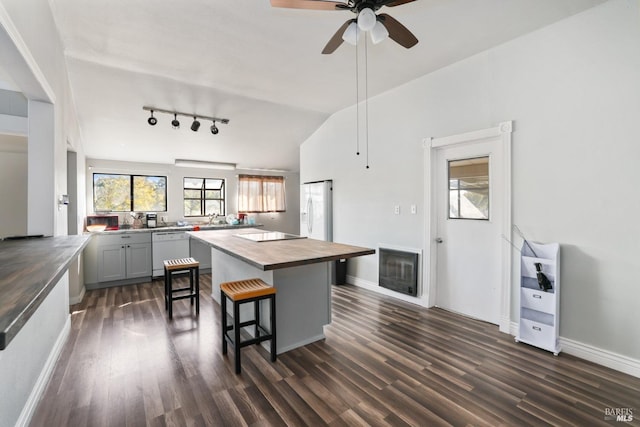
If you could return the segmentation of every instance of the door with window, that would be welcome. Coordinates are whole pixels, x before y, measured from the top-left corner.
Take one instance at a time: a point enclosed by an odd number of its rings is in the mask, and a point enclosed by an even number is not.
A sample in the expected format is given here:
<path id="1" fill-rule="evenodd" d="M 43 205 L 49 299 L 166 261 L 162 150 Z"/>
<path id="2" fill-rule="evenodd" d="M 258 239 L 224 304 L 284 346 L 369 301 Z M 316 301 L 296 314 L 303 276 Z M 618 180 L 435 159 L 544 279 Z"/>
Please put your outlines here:
<path id="1" fill-rule="evenodd" d="M 435 192 L 437 211 L 436 252 L 436 305 L 445 309 L 494 324 L 499 324 L 502 275 L 501 237 L 504 217 L 504 195 L 502 146 L 500 138 L 492 138 L 469 144 L 457 144 L 436 149 Z"/>

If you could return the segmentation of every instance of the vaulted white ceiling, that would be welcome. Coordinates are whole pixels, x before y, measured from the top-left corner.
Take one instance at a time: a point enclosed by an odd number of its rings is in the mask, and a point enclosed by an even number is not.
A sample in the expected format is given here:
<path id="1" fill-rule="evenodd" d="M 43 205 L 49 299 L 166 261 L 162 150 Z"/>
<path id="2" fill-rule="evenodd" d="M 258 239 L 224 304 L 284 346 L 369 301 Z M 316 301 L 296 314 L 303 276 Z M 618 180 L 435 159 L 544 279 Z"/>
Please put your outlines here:
<path id="1" fill-rule="evenodd" d="M 189 1 L 153 0 L 50 0 L 66 53 L 70 83 L 87 156 L 93 158 L 168 163 L 184 158 L 238 163 L 239 167 L 299 170 L 298 146 L 333 113 L 355 103 L 355 47 L 344 43 L 333 55 L 320 55 L 322 48 L 341 25 L 355 15 L 347 11 L 314 11 L 272 8 L 268 0 L 193 0 Z M 368 45 L 368 94 L 373 96 L 455 62 L 603 2 L 599 0 L 419 0 L 397 7 L 383 9 L 411 30 L 421 42 L 408 51 L 389 39 L 378 45 Z M 147 124 L 148 112 L 141 110 L 144 105 L 230 119 L 229 125 L 219 124 L 220 134 L 212 135 L 208 130 L 211 123 L 203 123 L 198 133 L 190 131 L 191 119 L 182 116 L 180 130 L 171 129 L 169 115 L 156 115 L 159 122 L 154 128 Z"/>

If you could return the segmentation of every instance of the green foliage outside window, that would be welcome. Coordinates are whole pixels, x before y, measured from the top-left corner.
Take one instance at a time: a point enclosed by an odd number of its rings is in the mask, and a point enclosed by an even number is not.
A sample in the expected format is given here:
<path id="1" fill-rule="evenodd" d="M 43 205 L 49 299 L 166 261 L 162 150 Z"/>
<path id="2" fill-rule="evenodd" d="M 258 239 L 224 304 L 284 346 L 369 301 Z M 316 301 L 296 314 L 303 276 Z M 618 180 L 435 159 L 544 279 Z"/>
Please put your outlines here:
<path id="1" fill-rule="evenodd" d="M 167 178 L 163 176 L 151 176 L 93 173 L 94 199 L 94 212 L 105 212 L 159 212 L 167 210 Z"/>

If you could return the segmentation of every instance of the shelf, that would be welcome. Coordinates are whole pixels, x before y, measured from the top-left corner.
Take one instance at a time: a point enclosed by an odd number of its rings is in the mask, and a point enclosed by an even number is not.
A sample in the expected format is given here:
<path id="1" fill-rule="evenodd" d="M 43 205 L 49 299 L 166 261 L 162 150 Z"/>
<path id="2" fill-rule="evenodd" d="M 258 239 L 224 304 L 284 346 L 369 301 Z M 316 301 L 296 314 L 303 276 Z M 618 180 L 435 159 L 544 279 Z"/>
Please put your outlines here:
<path id="1" fill-rule="evenodd" d="M 558 345 L 559 321 L 559 243 L 543 244 L 532 242 L 524 242 L 521 253 L 520 308 L 519 331 L 517 340 L 552 352 L 557 355 L 560 349 Z M 552 288 L 545 292 L 539 285 L 536 268 L 537 263 L 541 264 L 541 271 L 548 279 Z"/>

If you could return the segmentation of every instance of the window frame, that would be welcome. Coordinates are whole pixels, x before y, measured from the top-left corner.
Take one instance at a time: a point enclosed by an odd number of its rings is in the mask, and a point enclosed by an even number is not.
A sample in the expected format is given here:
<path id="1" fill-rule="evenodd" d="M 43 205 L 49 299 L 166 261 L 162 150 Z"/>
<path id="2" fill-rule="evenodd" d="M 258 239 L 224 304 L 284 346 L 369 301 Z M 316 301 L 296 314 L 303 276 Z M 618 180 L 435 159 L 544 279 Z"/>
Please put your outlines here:
<path id="1" fill-rule="evenodd" d="M 183 216 L 191 218 L 196 217 L 204 217 L 209 215 L 206 212 L 206 201 L 220 201 L 222 207 L 220 215 L 225 216 L 227 207 L 226 196 L 226 179 L 222 178 L 200 177 L 185 176 L 183 179 L 183 201 L 182 206 L 183 212 Z M 209 190 L 206 185 L 207 180 L 214 180 L 223 182 L 219 190 L 212 190 L 221 192 L 221 198 L 207 198 L 205 193 Z M 200 200 L 200 209 L 201 215 L 186 215 L 184 204 L 185 200 Z M 185 185 L 185 180 L 190 179 L 202 180 L 202 186 L 200 189 L 194 188 L 187 188 Z M 193 191 L 200 191 L 200 198 L 195 198 L 191 197 L 187 198 L 185 194 L 186 190 Z"/>
<path id="2" fill-rule="evenodd" d="M 164 179 L 164 210 L 146 210 L 143 212 L 167 212 L 168 208 L 168 177 L 160 175 L 127 174 L 102 172 L 93 172 L 92 177 L 92 187 L 93 195 L 92 199 L 94 212 L 113 212 L 118 213 L 135 212 L 134 207 L 135 203 L 134 192 L 134 177 L 150 178 L 160 178 Z M 96 210 L 96 175 L 111 176 L 120 176 L 129 177 L 129 201 L 130 203 L 129 210 Z"/>

